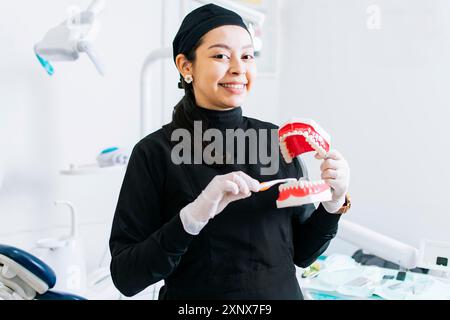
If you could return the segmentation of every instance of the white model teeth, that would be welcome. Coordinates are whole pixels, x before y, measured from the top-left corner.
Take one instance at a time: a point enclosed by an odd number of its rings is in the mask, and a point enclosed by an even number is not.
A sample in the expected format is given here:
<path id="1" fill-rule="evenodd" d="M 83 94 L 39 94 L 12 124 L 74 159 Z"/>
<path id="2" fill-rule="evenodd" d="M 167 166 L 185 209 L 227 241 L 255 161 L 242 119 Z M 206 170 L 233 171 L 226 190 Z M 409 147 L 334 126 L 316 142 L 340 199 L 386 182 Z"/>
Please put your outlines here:
<path id="1" fill-rule="evenodd" d="M 285 159 L 286 163 L 292 163 L 292 161 L 293 159 L 288 150 L 285 142 L 284 141 L 280 143 L 280 148 L 283 158 Z"/>
<path id="2" fill-rule="evenodd" d="M 318 187 L 322 185 L 326 184 L 324 180 L 313 181 L 315 182 L 300 180 L 302 181 L 295 182 L 291 182 L 281 185 L 280 185 L 279 189 L 280 191 L 284 191 L 301 188 L 302 189 L 311 189 L 315 187 Z"/>
<path id="3" fill-rule="evenodd" d="M 323 146 L 320 145 L 317 140 L 311 137 L 306 137 L 306 141 L 310 144 L 312 148 L 322 156 L 324 156 L 326 155 L 326 151 Z"/>
<path id="4" fill-rule="evenodd" d="M 315 132 L 304 131 L 298 130 L 294 130 L 283 135 L 280 139 L 280 144 L 282 145 L 281 150 L 283 156 L 287 163 L 292 163 L 293 158 L 288 149 L 284 141 L 291 136 L 299 135 L 304 136 L 306 141 L 320 156 L 325 157 L 327 153 L 325 149 L 325 141 L 322 136 Z"/>
<path id="5" fill-rule="evenodd" d="M 242 89 L 246 86 L 244 85 L 234 85 L 226 84 L 222 84 L 223 87 L 237 89 Z"/>

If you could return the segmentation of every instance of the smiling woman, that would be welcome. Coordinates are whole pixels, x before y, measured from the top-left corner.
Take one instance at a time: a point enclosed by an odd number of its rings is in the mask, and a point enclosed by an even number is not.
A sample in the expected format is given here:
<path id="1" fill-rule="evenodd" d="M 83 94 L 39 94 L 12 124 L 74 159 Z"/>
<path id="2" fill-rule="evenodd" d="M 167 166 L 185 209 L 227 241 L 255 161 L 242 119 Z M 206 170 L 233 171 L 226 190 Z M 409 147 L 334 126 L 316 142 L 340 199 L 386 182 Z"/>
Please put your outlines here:
<path id="1" fill-rule="evenodd" d="M 323 204 L 316 208 L 311 204 L 296 207 L 276 209 L 278 193 L 275 187 L 262 192 L 260 182 L 299 177 L 303 175 L 298 162 L 286 163 L 280 158 L 278 140 L 270 138 L 274 131 L 277 137 L 277 125 L 242 116 L 242 106 L 253 87 L 257 72 L 252 38 L 242 18 L 232 11 L 210 4 L 193 11 L 185 18 L 173 43 L 174 62 L 181 76 L 181 88 L 185 90 L 185 95 L 175 108 L 172 122 L 145 138 L 136 145 L 131 156 L 118 201 L 110 238 L 112 278 L 117 288 L 127 296 L 135 295 L 154 283 L 164 280 L 165 284 L 160 293 L 160 299 L 303 299 L 296 277 L 295 265 L 306 267 L 322 254 L 336 233 L 340 214 L 331 214 Z M 171 136 L 181 131 L 190 134 L 188 146 L 192 143 L 192 148 L 182 148 L 179 157 L 193 155 L 194 163 L 177 162 L 172 159 L 172 151 L 178 150 Z M 342 159 L 335 159 L 332 165 L 324 166 L 324 171 L 339 168 L 339 176 L 345 177 L 347 167 Z M 274 170 L 265 171 L 265 158 L 277 164 Z M 201 155 L 212 149 L 210 158 L 218 159 L 211 163 Z M 345 178 L 337 182 L 342 190 L 346 188 Z M 225 153 L 221 154 L 220 141 L 226 141 Z M 210 137 L 198 144 L 194 137 Z M 236 157 L 231 161 L 220 161 L 222 157 Z M 257 156 L 260 150 L 267 150 L 262 158 Z M 241 133 L 228 140 L 230 133 Z M 217 134 L 206 135 L 214 129 Z"/>

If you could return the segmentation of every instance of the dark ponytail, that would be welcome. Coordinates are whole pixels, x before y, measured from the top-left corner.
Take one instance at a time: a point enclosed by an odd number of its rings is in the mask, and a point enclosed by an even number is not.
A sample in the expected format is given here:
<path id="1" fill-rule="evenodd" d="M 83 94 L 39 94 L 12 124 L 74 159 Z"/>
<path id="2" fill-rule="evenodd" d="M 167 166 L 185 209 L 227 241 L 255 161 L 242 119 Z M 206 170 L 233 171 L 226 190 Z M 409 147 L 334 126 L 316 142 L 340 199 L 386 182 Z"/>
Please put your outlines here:
<path id="1" fill-rule="evenodd" d="M 174 109 L 172 117 L 172 121 L 175 127 L 185 129 L 189 131 L 192 137 L 194 137 L 194 121 L 202 121 L 202 133 L 197 133 L 202 135 L 206 131 L 207 131 L 210 126 L 209 120 L 201 113 L 197 111 L 198 106 L 196 102 L 194 91 L 193 84 L 189 84 L 184 80 L 183 76 L 180 76 L 180 83 L 178 84 L 179 88 L 185 90 L 185 94 L 184 96 Z M 194 48 L 186 54 L 186 59 L 193 64 L 196 60 L 196 51 L 203 41 L 201 38 Z M 221 167 L 226 164 L 227 158 L 225 152 L 222 156 L 222 164 L 214 164 L 213 167 Z M 209 145 L 204 140 L 202 143 L 202 152 Z M 194 139 L 191 139 L 192 143 L 192 150 L 194 150 Z"/>
<path id="2" fill-rule="evenodd" d="M 194 91 L 193 85 L 187 83 L 184 79 L 182 75 L 180 75 L 180 81 L 178 87 L 185 90 L 185 95 L 181 100 L 176 106 L 173 112 L 172 120 L 175 125 L 179 128 L 187 129 L 193 135 L 194 127 L 194 120 L 192 115 L 197 107 Z M 196 59 L 196 51 L 203 41 L 201 38 L 198 43 L 185 55 L 187 60 L 192 63 L 195 63 Z M 203 125 L 207 124 L 207 118 L 200 120 L 203 121 Z"/>

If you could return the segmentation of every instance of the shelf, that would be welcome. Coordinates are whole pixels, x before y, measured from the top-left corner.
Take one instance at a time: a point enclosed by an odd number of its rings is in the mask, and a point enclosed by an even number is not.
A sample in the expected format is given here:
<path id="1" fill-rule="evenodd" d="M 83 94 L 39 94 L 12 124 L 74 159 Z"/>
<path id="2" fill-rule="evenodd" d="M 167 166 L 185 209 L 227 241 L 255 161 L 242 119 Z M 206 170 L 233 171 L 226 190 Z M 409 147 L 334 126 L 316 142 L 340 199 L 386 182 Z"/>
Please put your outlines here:
<path id="1" fill-rule="evenodd" d="M 112 173 L 116 173 L 125 172 L 126 168 L 126 166 L 113 166 L 115 167 L 99 168 L 101 167 L 80 168 L 72 168 L 65 170 L 61 170 L 60 173 L 62 175 L 72 176 L 83 175 L 95 175 Z"/>

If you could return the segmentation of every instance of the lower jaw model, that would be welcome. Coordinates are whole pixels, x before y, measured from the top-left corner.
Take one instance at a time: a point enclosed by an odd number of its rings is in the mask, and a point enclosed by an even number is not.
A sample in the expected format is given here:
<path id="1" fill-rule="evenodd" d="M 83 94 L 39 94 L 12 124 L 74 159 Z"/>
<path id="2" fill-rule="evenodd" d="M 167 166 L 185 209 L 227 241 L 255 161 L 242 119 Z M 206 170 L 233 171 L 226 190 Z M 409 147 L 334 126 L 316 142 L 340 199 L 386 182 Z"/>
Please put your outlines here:
<path id="1" fill-rule="evenodd" d="M 295 119 L 279 128 L 279 137 L 280 149 L 284 159 L 288 163 L 292 163 L 293 159 L 305 153 L 315 151 L 324 157 L 330 149 L 330 137 L 315 121 L 304 119 Z M 312 203 L 326 202 L 332 200 L 331 188 L 324 180 L 315 181 L 311 181 L 307 178 L 301 178 L 300 180 L 283 184 L 279 186 L 280 193 L 277 202 L 277 208 L 294 207 Z"/>

